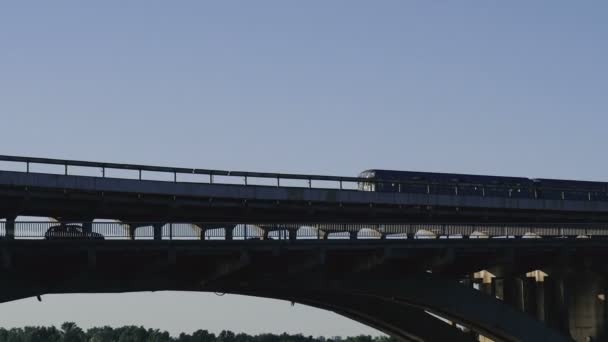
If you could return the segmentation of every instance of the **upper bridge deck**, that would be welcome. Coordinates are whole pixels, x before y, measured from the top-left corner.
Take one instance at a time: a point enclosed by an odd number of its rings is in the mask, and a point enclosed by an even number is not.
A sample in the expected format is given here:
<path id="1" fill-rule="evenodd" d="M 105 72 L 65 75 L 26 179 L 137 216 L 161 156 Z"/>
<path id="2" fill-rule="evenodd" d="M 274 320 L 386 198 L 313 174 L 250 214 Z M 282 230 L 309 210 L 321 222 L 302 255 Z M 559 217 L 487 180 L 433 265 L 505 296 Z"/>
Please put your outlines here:
<path id="1" fill-rule="evenodd" d="M 358 190 L 359 182 L 383 182 L 365 178 L 181 168 L 8 156 L 0 156 L 0 217 L 12 217 L 20 215 L 53 217 L 64 219 L 89 220 L 100 218 L 128 221 L 167 222 L 171 221 L 272 222 L 523 222 L 548 222 L 565 223 L 608 222 L 608 201 L 484 196 L 458 193 L 457 189 L 451 194 L 425 194 L 408 192 L 408 182 L 404 182 L 397 192 L 375 192 Z M 42 172 L 38 166 L 45 166 Z"/>

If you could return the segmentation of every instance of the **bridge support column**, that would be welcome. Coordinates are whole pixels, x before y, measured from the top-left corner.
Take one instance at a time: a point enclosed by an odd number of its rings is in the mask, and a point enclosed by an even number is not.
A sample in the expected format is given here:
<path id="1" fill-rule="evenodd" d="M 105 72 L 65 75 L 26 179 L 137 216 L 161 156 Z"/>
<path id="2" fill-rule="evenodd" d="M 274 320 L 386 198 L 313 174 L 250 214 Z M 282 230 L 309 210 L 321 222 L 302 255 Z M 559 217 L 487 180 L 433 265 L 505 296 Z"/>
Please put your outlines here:
<path id="1" fill-rule="evenodd" d="M 5 230 L 6 238 L 6 239 L 11 240 L 15 238 L 15 221 L 16 217 L 8 217 L 6 220 Z"/>
<path id="2" fill-rule="evenodd" d="M 359 232 L 355 231 L 351 231 L 350 230 L 349 235 L 350 240 L 356 240 L 357 238 L 357 233 Z"/>
<path id="3" fill-rule="evenodd" d="M 546 322 L 548 326 L 557 330 L 565 335 L 569 335 L 568 311 L 567 302 L 567 293 L 565 287 L 565 280 L 563 275 L 555 274 L 545 278 L 545 287 L 544 291 L 545 307 L 544 309 Z"/>
<path id="4" fill-rule="evenodd" d="M 535 282 L 535 290 L 536 312 L 536 318 L 543 322 L 547 321 L 545 309 L 546 309 L 545 290 L 545 281 Z"/>
<path id="5" fill-rule="evenodd" d="M 490 277 L 489 272 L 485 271 L 483 271 L 479 273 L 479 278 L 475 279 L 476 274 L 471 275 L 471 279 L 475 281 L 476 280 L 477 280 L 479 288 L 479 291 L 487 295 L 492 296 L 492 277 Z"/>
<path id="6" fill-rule="evenodd" d="M 294 241 L 297 239 L 297 230 L 290 229 L 288 232 L 289 232 L 289 240 Z"/>
<path id="7" fill-rule="evenodd" d="M 492 294 L 491 283 L 480 283 L 479 286 L 479 291 L 485 294 L 490 295 Z"/>
<path id="8" fill-rule="evenodd" d="M 508 276 L 503 279 L 503 299 L 506 303 L 519 311 L 523 312 L 525 307 L 524 302 L 524 284 L 521 278 L 514 276 Z"/>
<path id="9" fill-rule="evenodd" d="M 590 272 L 582 272 L 575 274 L 568 278 L 567 287 L 568 295 L 566 299 L 567 307 L 567 316 L 571 336 L 577 341 L 604 341 L 607 337 L 604 331 L 605 327 L 606 315 L 605 301 L 598 296 L 605 293 L 605 285 L 602 278 Z"/>
<path id="10" fill-rule="evenodd" d="M 491 279 L 491 295 L 496 298 L 503 299 L 504 299 L 503 286 L 503 279 L 501 278 L 496 277 Z"/>
<path id="11" fill-rule="evenodd" d="M 537 302 L 538 290 L 537 284 L 537 280 L 534 278 L 522 277 L 523 301 L 523 311 L 533 316 L 537 316 L 538 309 Z"/>

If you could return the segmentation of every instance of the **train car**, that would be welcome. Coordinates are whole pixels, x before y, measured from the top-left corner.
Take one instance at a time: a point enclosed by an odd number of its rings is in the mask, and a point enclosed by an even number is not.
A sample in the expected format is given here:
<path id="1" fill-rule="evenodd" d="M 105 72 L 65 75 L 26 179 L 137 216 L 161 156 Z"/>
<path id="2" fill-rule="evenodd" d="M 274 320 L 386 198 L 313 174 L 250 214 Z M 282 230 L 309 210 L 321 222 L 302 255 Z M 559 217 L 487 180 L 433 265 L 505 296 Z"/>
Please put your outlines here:
<path id="1" fill-rule="evenodd" d="M 566 200 L 576 200 L 599 201 L 608 201 L 608 183 L 603 182 L 587 181 L 564 180 L 554 179 L 534 179 L 535 186 L 537 193 L 537 198 L 545 199 Z"/>
<path id="2" fill-rule="evenodd" d="M 479 175 L 421 172 L 386 170 L 373 169 L 362 171 L 358 177 L 369 179 L 371 182 L 359 182 L 359 189 L 363 191 L 394 192 L 401 192 L 431 194 L 460 195 L 477 195 L 484 196 L 530 198 L 534 196 L 534 184 L 531 179 L 519 177 L 506 177 Z"/>
<path id="3" fill-rule="evenodd" d="M 363 191 L 394 192 L 446 195 L 473 195 L 497 197 L 566 200 L 608 201 L 608 183 L 604 182 L 549 179 L 531 179 L 520 177 L 511 177 L 442 173 L 403 171 L 372 169 L 361 172 L 359 177 L 369 179 L 369 182 L 359 182 L 359 189 Z"/>

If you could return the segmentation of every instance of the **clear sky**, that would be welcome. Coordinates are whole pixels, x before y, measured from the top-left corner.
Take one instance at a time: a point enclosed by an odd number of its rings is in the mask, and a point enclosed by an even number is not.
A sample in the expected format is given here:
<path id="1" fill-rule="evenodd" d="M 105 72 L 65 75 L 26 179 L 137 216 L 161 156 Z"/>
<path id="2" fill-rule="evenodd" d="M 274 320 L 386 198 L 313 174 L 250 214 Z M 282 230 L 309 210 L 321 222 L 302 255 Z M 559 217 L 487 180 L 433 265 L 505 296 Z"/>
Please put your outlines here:
<path id="1" fill-rule="evenodd" d="M 225 169 L 351 175 L 368 168 L 379 168 L 602 180 L 608 181 L 604 139 L 607 127 L 608 33 L 608 3 L 604 1 L 251 1 L 23 1 L 0 1 L 0 154 L 6 154 Z M 353 334 L 374 331 L 328 313 L 282 302 L 207 294 L 149 293 L 142 294 L 46 296 L 41 304 L 32 299 L 0 305 L 0 321 L 5 326 L 58 323 L 70 319 L 86 327 L 94 325 L 142 324 L 175 332 L 205 328 L 216 331 L 225 328 L 253 333 L 265 331 L 331 335 Z"/>

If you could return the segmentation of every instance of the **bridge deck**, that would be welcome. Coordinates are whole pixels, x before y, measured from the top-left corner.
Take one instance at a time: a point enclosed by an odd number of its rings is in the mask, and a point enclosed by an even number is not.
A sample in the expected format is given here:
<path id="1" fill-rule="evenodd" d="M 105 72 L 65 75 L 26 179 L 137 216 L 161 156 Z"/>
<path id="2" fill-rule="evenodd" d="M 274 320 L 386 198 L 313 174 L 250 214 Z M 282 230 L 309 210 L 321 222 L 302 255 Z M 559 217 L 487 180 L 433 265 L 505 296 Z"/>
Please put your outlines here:
<path id="1" fill-rule="evenodd" d="M 252 219 L 263 222 L 265 217 L 275 217 L 280 221 L 324 220 L 330 218 L 334 221 L 381 220 L 395 221 L 401 219 L 425 221 L 430 215 L 439 220 L 472 221 L 481 216 L 495 217 L 494 221 L 514 221 L 535 222 L 540 217 L 562 221 L 589 221 L 592 215 L 595 220 L 608 221 L 608 202 L 487 197 L 459 195 L 435 195 L 404 193 L 390 193 L 349 190 L 226 184 L 212 184 L 105 178 L 97 177 L 0 171 L 0 216 L 8 216 L 16 214 L 38 216 L 122 219 L 133 221 L 160 221 L 168 217 L 194 221 L 203 221 L 211 219 L 227 220 Z"/>
<path id="2" fill-rule="evenodd" d="M 9 169 L 13 171 L 0 171 L 0 217 L 12 217 L 21 215 L 54 217 L 58 219 L 91 221 L 96 218 L 115 219 L 125 221 L 191 222 L 209 221 L 348 222 L 518 222 L 608 222 L 608 201 L 592 200 L 591 193 L 576 200 L 564 197 L 562 191 L 562 199 L 520 198 L 515 196 L 497 197 L 481 195 L 467 195 L 452 188 L 452 194 L 410 193 L 412 182 L 398 183 L 399 192 L 374 192 L 357 190 L 360 182 L 384 183 L 383 181 L 352 177 L 250 172 L 166 167 L 8 156 L 0 156 L 0 169 Z M 112 178 L 107 172 L 111 170 L 120 170 L 119 177 L 125 177 L 124 172 L 135 172 L 136 179 Z M 49 167 L 60 168 L 59 174 L 33 172 L 33 165 L 44 165 L 42 171 L 49 172 Z M 164 181 L 145 179 L 151 173 L 164 174 Z M 500 185 L 468 185 L 496 190 L 501 189 Z M 20 165 L 24 168 L 7 168 L 6 163 Z M 441 184 L 428 184 L 427 186 L 445 186 Z M 194 183 L 191 176 L 199 176 Z"/>

